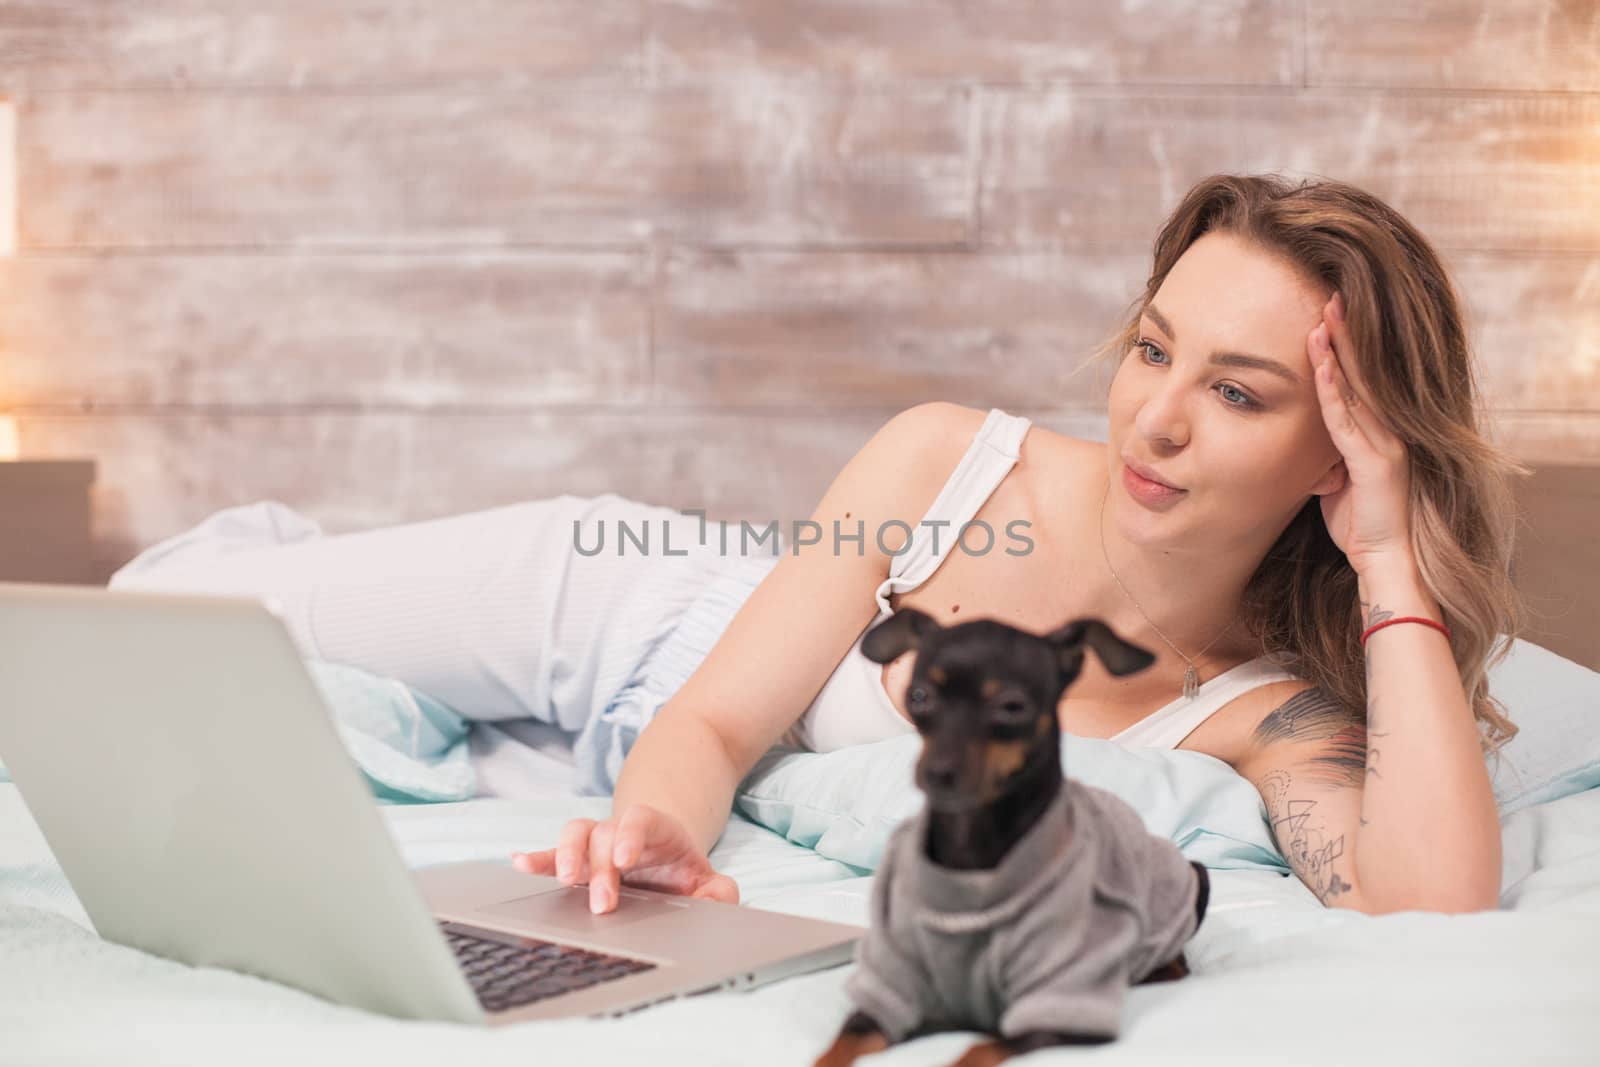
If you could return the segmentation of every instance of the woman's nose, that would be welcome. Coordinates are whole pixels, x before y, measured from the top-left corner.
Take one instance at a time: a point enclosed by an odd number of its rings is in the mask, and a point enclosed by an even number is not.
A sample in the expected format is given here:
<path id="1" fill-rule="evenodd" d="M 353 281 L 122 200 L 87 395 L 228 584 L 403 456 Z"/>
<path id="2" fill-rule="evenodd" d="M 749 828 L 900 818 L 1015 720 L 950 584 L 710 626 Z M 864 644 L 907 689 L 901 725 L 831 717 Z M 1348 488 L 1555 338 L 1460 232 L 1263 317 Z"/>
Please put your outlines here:
<path id="1" fill-rule="evenodd" d="M 1181 392 L 1181 386 L 1169 377 L 1168 381 L 1149 392 L 1139 406 L 1134 421 L 1135 427 L 1141 436 L 1147 440 L 1164 439 L 1174 447 L 1180 447 L 1188 441 L 1188 418 Z"/>

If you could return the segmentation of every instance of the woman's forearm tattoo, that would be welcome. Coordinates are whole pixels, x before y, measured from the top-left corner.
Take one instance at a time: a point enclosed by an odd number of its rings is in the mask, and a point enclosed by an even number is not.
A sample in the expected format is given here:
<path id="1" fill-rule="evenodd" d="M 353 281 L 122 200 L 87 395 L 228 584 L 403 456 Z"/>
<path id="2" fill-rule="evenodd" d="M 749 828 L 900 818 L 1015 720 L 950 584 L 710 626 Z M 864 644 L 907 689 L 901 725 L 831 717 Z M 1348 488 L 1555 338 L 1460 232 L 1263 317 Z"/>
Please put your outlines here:
<path id="1" fill-rule="evenodd" d="M 1361 607 L 1369 609 L 1366 622 L 1364 628 L 1386 620 L 1394 616 L 1394 611 L 1383 609 L 1378 604 L 1359 600 Z"/>

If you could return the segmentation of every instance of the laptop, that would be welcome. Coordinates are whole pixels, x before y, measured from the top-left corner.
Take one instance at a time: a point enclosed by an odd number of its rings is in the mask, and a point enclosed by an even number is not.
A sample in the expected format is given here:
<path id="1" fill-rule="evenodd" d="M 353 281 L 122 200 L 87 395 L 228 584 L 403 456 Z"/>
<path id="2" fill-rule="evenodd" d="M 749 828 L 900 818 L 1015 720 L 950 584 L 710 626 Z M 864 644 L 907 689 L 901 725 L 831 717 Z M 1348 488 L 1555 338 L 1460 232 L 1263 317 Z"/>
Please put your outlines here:
<path id="1" fill-rule="evenodd" d="M 614 912 L 591 915 L 586 888 L 524 873 L 505 862 L 460 862 L 408 870 L 287 629 L 269 605 L 253 598 L 107 590 L 96 587 L 0 583 L 0 757 L 101 937 L 194 965 L 222 967 L 279 981 L 336 1002 L 397 1017 L 496 1025 L 552 1017 L 621 1015 L 669 999 L 753 986 L 850 961 L 862 928 L 623 886 Z"/>

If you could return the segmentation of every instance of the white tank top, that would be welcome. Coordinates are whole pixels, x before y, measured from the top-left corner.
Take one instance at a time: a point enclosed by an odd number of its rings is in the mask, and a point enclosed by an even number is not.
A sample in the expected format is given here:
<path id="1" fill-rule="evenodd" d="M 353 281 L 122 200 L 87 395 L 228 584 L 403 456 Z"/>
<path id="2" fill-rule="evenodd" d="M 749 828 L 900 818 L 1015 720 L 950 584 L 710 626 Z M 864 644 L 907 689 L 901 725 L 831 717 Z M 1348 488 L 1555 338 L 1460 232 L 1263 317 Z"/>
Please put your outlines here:
<path id="1" fill-rule="evenodd" d="M 964 524 L 971 520 L 1014 465 L 1031 420 L 993 408 L 923 519 L 924 523 L 946 520 L 948 526 L 915 526 L 908 546 L 891 559 L 889 574 L 874 593 L 879 612 L 864 628 L 808 707 L 779 741 L 785 745 L 821 752 L 883 740 L 915 730 L 890 699 L 882 683 L 883 666 L 866 658 L 859 649 L 866 632 L 893 612 L 887 597 L 914 589 L 932 574 L 956 546 Z M 1177 699 L 1109 739 L 1131 747 L 1173 748 L 1213 713 L 1238 696 L 1263 684 L 1296 678 L 1263 656 L 1240 664 L 1202 683 L 1193 700 Z M 933 550 L 934 533 L 938 533 L 939 553 Z M 986 535 L 966 543 L 989 543 Z"/>

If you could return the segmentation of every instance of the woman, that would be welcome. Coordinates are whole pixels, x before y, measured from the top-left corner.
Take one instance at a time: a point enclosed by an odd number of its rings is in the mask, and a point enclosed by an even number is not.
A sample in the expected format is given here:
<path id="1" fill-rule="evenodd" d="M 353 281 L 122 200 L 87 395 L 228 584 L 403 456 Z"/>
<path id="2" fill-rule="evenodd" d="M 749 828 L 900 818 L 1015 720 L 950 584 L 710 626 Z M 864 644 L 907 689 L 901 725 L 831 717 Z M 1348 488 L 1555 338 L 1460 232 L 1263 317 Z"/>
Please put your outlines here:
<path id="1" fill-rule="evenodd" d="M 1498 817 L 1483 756 L 1516 733 L 1486 688 L 1486 669 L 1506 653 L 1521 616 L 1509 578 L 1512 520 L 1507 460 L 1479 433 L 1474 378 L 1457 298 L 1438 258 L 1416 229 L 1375 197 L 1340 182 L 1291 184 L 1272 177 L 1214 176 L 1193 187 L 1159 233 L 1147 289 L 1106 351 L 1114 365 L 1105 445 L 1032 429 L 975 515 L 995 528 L 1026 519 L 1032 552 L 948 552 L 891 607 L 915 606 L 943 622 L 985 615 L 1038 631 L 1089 614 L 1158 655 L 1151 669 L 1113 680 L 1092 658 L 1058 710 L 1064 731 L 1116 739 L 1181 703 L 1187 672 L 1203 683 L 1266 662 L 1279 666 L 1230 691 L 1174 744 L 1222 758 L 1261 790 L 1276 838 L 1294 870 L 1325 904 L 1376 913 L 1413 908 L 1452 912 L 1495 907 L 1501 867 Z M 699 666 L 638 737 L 617 778 L 611 819 L 569 821 L 554 847 L 514 856 L 521 870 L 589 884 L 591 911 L 614 909 L 619 881 L 736 903 L 738 887 L 707 862 L 743 774 L 860 658 L 850 641 L 872 622 L 870 591 L 894 584 L 895 537 L 858 555 L 821 546 L 786 554 L 745 601 Z M 811 518 L 824 530 L 928 515 L 962 466 L 989 453 L 974 440 L 1009 425 L 972 409 L 937 403 L 910 408 L 886 424 L 839 473 Z M 883 668 L 883 687 L 903 716 L 906 662 Z"/>

